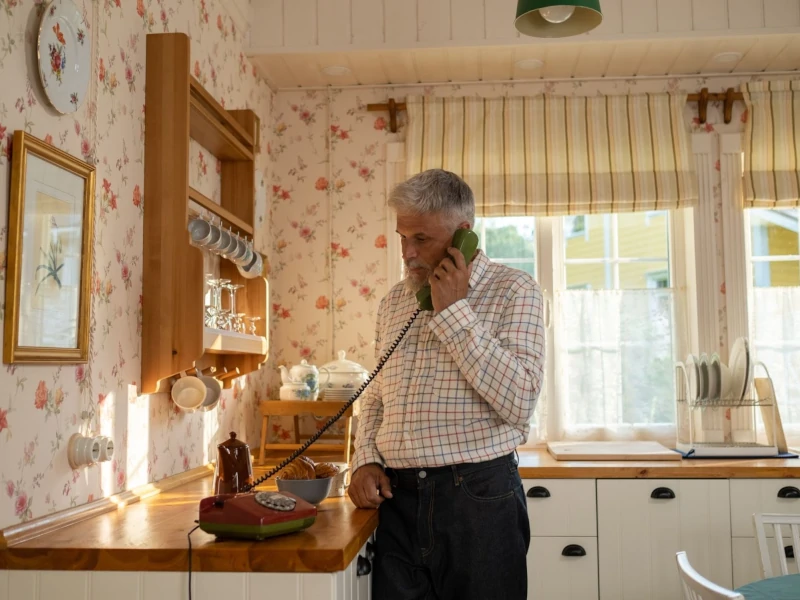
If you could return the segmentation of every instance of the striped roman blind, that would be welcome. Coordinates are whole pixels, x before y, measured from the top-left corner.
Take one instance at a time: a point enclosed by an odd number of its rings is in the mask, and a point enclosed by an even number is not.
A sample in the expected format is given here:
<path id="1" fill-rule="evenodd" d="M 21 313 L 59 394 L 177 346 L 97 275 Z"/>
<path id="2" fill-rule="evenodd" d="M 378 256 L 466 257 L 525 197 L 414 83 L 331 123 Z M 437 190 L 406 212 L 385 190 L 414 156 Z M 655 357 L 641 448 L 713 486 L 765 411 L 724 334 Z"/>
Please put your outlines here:
<path id="1" fill-rule="evenodd" d="M 758 207 L 778 208 L 800 206 L 800 80 L 781 80 L 744 83 L 742 91 L 749 114 L 745 130 L 744 159 L 744 206 L 749 208 Z"/>
<path id="2" fill-rule="evenodd" d="M 648 95 L 564 97 L 542 95 L 533 97 L 467 98 L 410 97 L 406 99 L 409 120 L 406 141 L 407 176 L 432 168 L 441 168 L 457 173 L 472 187 L 476 198 L 476 214 L 483 216 L 558 215 L 662 210 L 695 205 L 698 196 L 689 138 L 683 115 L 686 95 Z"/>

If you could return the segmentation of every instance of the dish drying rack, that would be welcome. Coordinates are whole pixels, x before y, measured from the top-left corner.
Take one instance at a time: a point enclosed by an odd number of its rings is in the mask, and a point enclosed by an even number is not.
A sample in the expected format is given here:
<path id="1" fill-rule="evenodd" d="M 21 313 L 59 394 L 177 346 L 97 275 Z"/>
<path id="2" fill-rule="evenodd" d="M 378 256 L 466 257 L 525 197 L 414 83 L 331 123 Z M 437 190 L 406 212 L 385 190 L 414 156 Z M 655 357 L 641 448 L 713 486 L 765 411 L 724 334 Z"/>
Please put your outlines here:
<path id="1" fill-rule="evenodd" d="M 754 361 L 749 381 L 743 394 L 734 393 L 722 398 L 691 398 L 688 372 L 683 362 L 676 362 L 677 439 L 676 448 L 686 456 L 730 458 L 753 457 L 773 457 L 778 455 L 774 385 L 766 367 L 762 362 Z M 763 372 L 763 377 L 757 377 L 756 373 Z"/>

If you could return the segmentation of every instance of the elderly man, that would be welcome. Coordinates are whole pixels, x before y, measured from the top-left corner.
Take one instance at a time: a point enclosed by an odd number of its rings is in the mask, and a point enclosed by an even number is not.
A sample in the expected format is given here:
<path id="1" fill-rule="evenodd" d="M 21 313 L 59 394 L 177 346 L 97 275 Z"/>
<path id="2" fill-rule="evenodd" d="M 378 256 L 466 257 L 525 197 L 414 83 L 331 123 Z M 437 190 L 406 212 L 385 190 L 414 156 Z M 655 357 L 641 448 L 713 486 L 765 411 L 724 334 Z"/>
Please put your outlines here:
<path id="1" fill-rule="evenodd" d="M 529 274 L 492 262 L 480 249 L 469 265 L 450 244 L 456 229 L 474 226 L 474 196 L 468 185 L 454 173 L 430 169 L 395 187 L 388 202 L 397 211 L 397 229 L 401 242 L 407 277 L 382 299 L 377 316 L 376 351 L 379 357 L 392 344 L 417 308 L 415 292 L 429 283 L 434 310 L 421 313 L 363 397 L 349 495 L 358 508 L 379 508 L 372 596 L 378 600 L 456 599 L 461 600 L 524 600 L 527 596 L 526 554 L 529 546 L 529 526 L 525 500 L 514 451 L 526 439 L 543 378 L 544 342 L 541 292 Z"/>

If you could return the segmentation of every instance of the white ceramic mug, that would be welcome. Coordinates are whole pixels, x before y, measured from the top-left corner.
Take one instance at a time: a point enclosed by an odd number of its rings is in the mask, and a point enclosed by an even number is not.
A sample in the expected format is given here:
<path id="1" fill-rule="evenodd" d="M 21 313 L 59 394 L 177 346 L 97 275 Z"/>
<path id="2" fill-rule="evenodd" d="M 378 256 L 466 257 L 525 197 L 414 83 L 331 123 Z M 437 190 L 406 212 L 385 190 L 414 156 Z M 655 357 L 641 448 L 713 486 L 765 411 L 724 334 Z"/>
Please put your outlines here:
<path id="1" fill-rule="evenodd" d="M 206 397 L 207 387 L 199 378 L 192 376 L 187 376 L 185 372 L 180 372 L 180 378 L 172 385 L 171 394 L 172 399 L 178 407 L 187 412 L 192 412 L 198 409 L 203 403 Z"/>

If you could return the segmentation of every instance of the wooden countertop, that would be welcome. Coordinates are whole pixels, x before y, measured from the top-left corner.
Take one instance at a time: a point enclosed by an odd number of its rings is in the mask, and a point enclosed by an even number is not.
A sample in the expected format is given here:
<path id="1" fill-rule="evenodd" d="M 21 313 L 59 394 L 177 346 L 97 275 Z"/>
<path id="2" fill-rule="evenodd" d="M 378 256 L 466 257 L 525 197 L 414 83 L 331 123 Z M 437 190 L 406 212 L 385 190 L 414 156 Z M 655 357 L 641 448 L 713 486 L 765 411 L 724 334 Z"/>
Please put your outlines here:
<path id="1" fill-rule="evenodd" d="M 800 459 L 755 459 L 751 460 L 731 459 L 702 459 L 647 461 L 557 461 L 545 450 L 520 451 L 520 474 L 523 479 L 564 478 L 654 478 L 659 479 L 668 478 L 717 479 L 740 478 L 800 478 Z"/>
<path id="2" fill-rule="evenodd" d="M 0 550 L 0 569 L 139 571 L 188 571 L 188 549 L 187 534 L 196 524 L 199 500 L 212 494 L 213 477 L 206 477 L 128 506 Z M 316 522 L 304 531 L 259 542 L 235 541 L 216 542 L 214 537 L 198 529 L 192 535 L 192 571 L 267 572 L 333 572 L 345 569 L 377 527 L 378 511 L 357 509 L 347 497 L 326 499 L 319 507 Z"/>
<path id="3" fill-rule="evenodd" d="M 208 476 L 178 486 L 120 509 L 110 511 L 0 549 L 0 569 L 143 571 L 186 571 L 188 567 L 187 533 L 194 527 L 200 499 L 211 495 L 212 477 Z M 377 527 L 378 511 L 356 509 L 348 497 L 328 499 L 321 504 L 315 524 L 302 532 L 258 542 L 231 541 L 217 542 L 214 537 L 197 529 L 192 535 L 192 567 L 194 571 L 265 572 L 333 572 L 345 569 Z M 545 450 L 520 451 L 520 473 L 523 479 L 584 478 L 800 478 L 800 459 L 719 460 L 701 459 L 674 461 L 557 461 Z M 256 475 L 264 471 L 257 467 Z"/>

